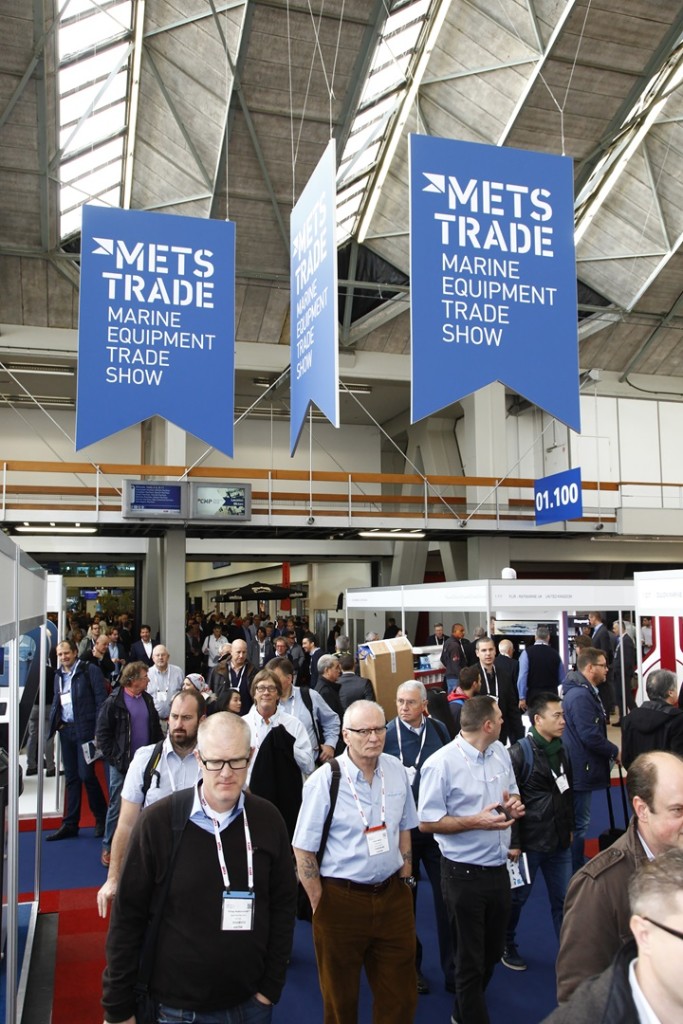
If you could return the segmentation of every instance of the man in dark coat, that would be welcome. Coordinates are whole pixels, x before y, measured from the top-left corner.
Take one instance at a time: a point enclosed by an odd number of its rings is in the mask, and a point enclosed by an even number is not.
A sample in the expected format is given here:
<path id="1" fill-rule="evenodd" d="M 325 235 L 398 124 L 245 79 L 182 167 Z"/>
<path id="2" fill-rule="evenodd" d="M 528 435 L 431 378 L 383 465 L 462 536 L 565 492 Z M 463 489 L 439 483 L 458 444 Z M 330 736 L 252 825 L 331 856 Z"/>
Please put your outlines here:
<path id="1" fill-rule="evenodd" d="M 495 697 L 500 707 L 503 717 L 503 722 L 499 741 L 506 745 L 508 738 L 512 744 L 523 737 L 524 729 L 519 708 L 519 698 L 517 689 L 512 679 L 512 669 L 506 665 L 494 666 L 496 651 L 494 641 L 487 635 L 476 640 L 475 649 L 479 664 L 479 673 L 481 682 L 480 695 L 488 694 Z"/>
<path id="2" fill-rule="evenodd" d="M 56 647 L 59 666 L 55 675 L 54 694 L 50 717 L 49 737 L 59 731 L 61 752 L 65 773 L 66 811 L 59 829 L 47 838 L 47 842 L 76 837 L 79 830 L 82 783 L 85 787 L 89 804 L 96 822 L 95 837 L 103 837 L 107 803 L 91 762 L 85 760 L 84 744 L 94 744 L 97 716 L 107 697 L 105 680 L 98 666 L 78 660 L 76 643 L 64 640 Z"/>
<path id="3" fill-rule="evenodd" d="M 651 861 L 646 860 L 629 882 L 630 932 L 635 938 L 622 946 L 611 965 L 599 975 L 586 980 L 574 993 L 569 1001 L 560 1006 L 542 1024 L 573 1024 L 590 1021 L 605 1024 L 641 1024 L 646 1021 L 658 1021 L 662 1024 L 674 1024 L 683 1019 L 683 991 L 678 980 L 683 902 L 683 851 L 674 847 Z"/>
<path id="4" fill-rule="evenodd" d="M 622 732 L 622 763 L 627 770 L 638 755 L 654 750 L 664 750 L 683 756 L 683 711 L 678 706 L 678 683 L 675 674 L 669 670 L 661 669 L 649 673 L 646 683 L 647 700 L 624 718 L 621 724 Z"/>
<path id="5" fill-rule="evenodd" d="M 610 762 L 619 758 L 619 748 L 607 739 L 606 716 L 597 689 L 606 683 L 608 668 L 606 656 L 602 650 L 588 648 L 580 652 L 577 659 L 577 671 L 567 674 L 563 689 L 563 706 L 566 724 L 563 741 L 570 755 L 574 782 L 575 829 L 572 850 L 573 870 L 577 871 L 584 864 L 584 841 L 590 821 L 592 792 L 606 789 L 610 784 Z"/>
<path id="6" fill-rule="evenodd" d="M 375 695 L 371 681 L 361 677 L 354 673 L 355 661 L 353 654 L 344 654 L 339 660 L 341 671 L 339 682 L 341 686 L 339 695 L 342 707 L 344 710 L 355 701 L 360 699 L 375 700 Z"/>

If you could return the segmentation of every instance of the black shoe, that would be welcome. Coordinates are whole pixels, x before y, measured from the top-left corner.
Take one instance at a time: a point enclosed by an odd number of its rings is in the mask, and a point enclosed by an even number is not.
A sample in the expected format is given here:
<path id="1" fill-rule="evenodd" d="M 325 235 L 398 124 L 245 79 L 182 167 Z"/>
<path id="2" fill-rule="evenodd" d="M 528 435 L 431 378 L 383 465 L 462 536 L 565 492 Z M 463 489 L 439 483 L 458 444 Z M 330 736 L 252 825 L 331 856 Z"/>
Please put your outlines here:
<path id="1" fill-rule="evenodd" d="M 25 772 L 25 776 L 27 777 L 36 776 L 37 774 L 37 768 L 27 768 Z"/>
<path id="2" fill-rule="evenodd" d="M 94 838 L 102 838 L 105 833 L 105 820 L 101 820 L 96 823 L 94 830 Z"/>
<path id="3" fill-rule="evenodd" d="M 51 769 L 47 769 L 45 772 L 45 777 L 50 778 L 55 777 L 56 773 L 55 767 Z"/>
<path id="4" fill-rule="evenodd" d="M 528 965 L 519 954 L 516 945 L 510 943 L 504 950 L 501 960 L 504 966 L 512 970 L 519 971 L 525 971 Z"/>
<path id="5" fill-rule="evenodd" d="M 417 971 L 417 992 L 421 995 L 430 993 L 430 989 L 427 981 L 421 973 Z"/>
<path id="6" fill-rule="evenodd" d="M 75 838 L 78 836 L 78 828 L 62 824 L 62 826 L 54 833 L 46 838 L 46 842 L 58 841 L 66 839 Z"/>

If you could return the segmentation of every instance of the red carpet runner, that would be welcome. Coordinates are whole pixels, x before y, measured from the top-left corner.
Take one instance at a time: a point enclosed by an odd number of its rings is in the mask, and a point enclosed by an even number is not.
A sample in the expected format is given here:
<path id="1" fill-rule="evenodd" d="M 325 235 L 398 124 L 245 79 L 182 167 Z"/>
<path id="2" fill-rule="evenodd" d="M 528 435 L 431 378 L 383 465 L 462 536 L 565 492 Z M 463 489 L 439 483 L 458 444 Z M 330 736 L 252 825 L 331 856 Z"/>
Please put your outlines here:
<path id="1" fill-rule="evenodd" d="M 108 922 L 98 916 L 96 904 L 96 888 L 46 892 L 41 895 L 41 912 L 59 914 L 52 1024 L 92 1024 L 103 1019 L 100 1003 L 102 973 L 104 966 L 104 947 Z"/>

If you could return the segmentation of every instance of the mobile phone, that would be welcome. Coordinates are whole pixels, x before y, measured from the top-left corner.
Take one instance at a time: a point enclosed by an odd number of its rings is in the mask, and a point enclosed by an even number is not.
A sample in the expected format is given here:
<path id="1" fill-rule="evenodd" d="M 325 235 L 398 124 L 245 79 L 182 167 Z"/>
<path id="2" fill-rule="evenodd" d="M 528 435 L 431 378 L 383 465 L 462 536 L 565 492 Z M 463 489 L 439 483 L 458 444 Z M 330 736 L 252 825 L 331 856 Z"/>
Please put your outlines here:
<path id="1" fill-rule="evenodd" d="M 503 814 L 507 820 L 512 820 L 512 816 L 508 810 L 501 804 L 498 804 L 494 809 L 496 813 Z"/>

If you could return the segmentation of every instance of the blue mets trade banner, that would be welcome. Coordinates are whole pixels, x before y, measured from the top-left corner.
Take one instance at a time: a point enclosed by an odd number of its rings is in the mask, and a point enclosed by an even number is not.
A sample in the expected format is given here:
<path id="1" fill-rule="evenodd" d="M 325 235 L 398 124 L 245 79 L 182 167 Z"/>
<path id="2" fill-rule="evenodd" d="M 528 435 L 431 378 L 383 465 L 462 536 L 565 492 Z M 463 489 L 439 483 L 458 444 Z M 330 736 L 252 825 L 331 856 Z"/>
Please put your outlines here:
<path id="1" fill-rule="evenodd" d="M 335 218 L 336 184 L 336 143 L 331 140 L 292 211 L 290 224 L 291 292 L 290 324 L 291 364 L 290 455 L 295 452 L 310 404 L 314 403 L 335 427 L 339 425 L 337 256 Z"/>
<path id="2" fill-rule="evenodd" d="M 228 455 L 233 455 L 235 229 L 232 223 L 86 205 L 83 209 L 76 424 L 77 450 L 157 414 Z"/>
<path id="3" fill-rule="evenodd" d="M 425 136 L 410 136 L 410 199 L 412 386 L 411 418 L 413 423 L 498 380 L 573 429 L 580 432 L 576 270 L 575 266 L 572 161 L 567 157 Z"/>

